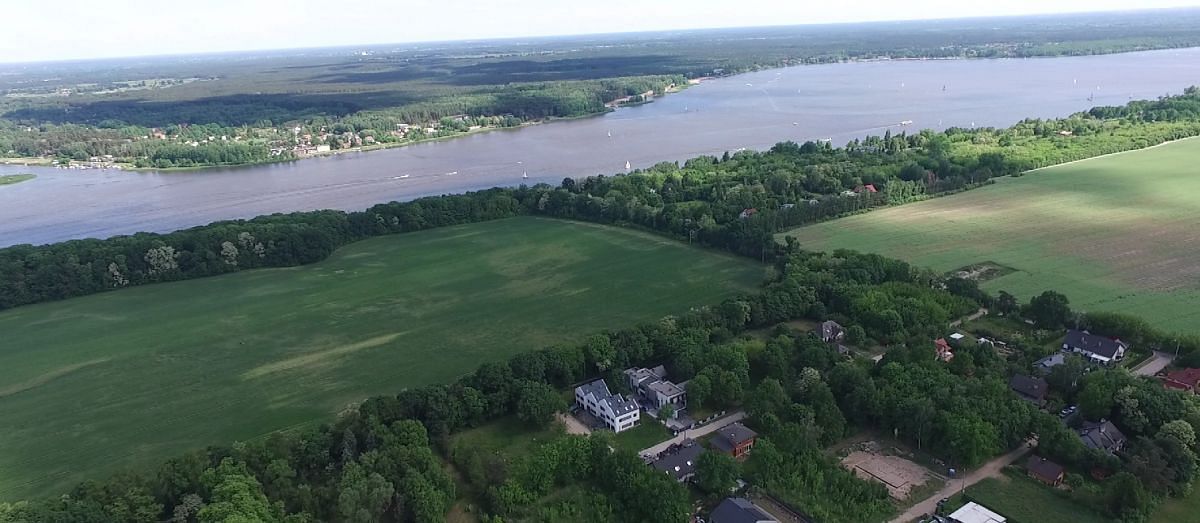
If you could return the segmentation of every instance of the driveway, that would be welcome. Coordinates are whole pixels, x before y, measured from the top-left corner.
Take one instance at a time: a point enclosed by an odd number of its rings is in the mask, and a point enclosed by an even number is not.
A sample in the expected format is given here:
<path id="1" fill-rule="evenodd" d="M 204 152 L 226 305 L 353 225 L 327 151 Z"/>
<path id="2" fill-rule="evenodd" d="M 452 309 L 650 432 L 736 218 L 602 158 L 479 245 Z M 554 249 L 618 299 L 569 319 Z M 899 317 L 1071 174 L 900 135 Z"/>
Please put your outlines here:
<path id="1" fill-rule="evenodd" d="M 639 455 L 644 457 L 656 455 L 664 451 L 672 445 L 681 443 L 686 439 L 695 439 L 716 431 L 730 424 L 740 421 L 746 417 L 745 411 L 739 410 L 696 429 L 684 431 L 677 436 L 645 449 L 639 452 Z"/>
<path id="2" fill-rule="evenodd" d="M 583 435 L 587 435 L 591 433 L 591 430 L 575 417 L 571 415 L 558 412 L 555 416 L 564 424 L 567 434 Z"/>
<path id="3" fill-rule="evenodd" d="M 1149 359 L 1142 363 L 1137 367 L 1133 369 L 1133 374 L 1144 376 L 1153 376 L 1166 367 L 1173 361 L 1174 355 L 1166 352 L 1154 351 L 1153 355 Z"/>
<path id="4" fill-rule="evenodd" d="M 909 523 L 924 515 L 934 513 L 939 500 L 950 497 L 964 489 L 987 478 L 999 476 L 1004 468 L 1025 455 L 1030 451 L 1032 440 L 1016 449 L 985 464 L 963 477 L 950 479 L 945 487 L 928 498 L 917 503 L 911 507 L 903 514 L 893 519 L 889 523 Z"/>

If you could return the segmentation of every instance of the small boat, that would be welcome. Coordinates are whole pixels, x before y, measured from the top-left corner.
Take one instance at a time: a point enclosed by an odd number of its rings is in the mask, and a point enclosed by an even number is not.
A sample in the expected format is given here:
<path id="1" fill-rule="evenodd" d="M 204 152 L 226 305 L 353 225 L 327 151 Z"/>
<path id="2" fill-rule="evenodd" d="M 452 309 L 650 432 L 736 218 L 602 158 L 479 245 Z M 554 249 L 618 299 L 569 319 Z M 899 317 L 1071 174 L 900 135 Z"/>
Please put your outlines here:
<path id="1" fill-rule="evenodd" d="M 458 173 L 458 171 L 454 171 L 446 173 L 446 176 L 450 176 L 457 175 Z"/>
<path id="2" fill-rule="evenodd" d="M 528 175 L 527 172 L 523 172 L 522 178 L 524 179 L 528 179 Z"/>
<path id="3" fill-rule="evenodd" d="M 608 131 L 607 133 L 607 137 L 611 138 L 612 136 L 611 131 Z"/>
<path id="4" fill-rule="evenodd" d="M 753 87 L 753 84 L 751 83 L 747 83 L 744 85 L 751 87 Z"/>
<path id="5" fill-rule="evenodd" d="M 793 122 L 792 124 L 793 126 L 797 126 L 799 125 L 798 122 Z"/>
<path id="6" fill-rule="evenodd" d="M 631 168 L 631 164 L 628 160 L 625 165 L 625 169 L 628 170 L 632 169 Z"/>
<path id="7" fill-rule="evenodd" d="M 392 177 L 393 180 L 405 179 L 409 178 L 410 175 L 406 174 L 402 175 Z"/>
<path id="8" fill-rule="evenodd" d="M 905 120 L 901 122 L 900 121 L 900 125 L 905 126 L 913 124 L 913 121 L 911 120 Z"/>

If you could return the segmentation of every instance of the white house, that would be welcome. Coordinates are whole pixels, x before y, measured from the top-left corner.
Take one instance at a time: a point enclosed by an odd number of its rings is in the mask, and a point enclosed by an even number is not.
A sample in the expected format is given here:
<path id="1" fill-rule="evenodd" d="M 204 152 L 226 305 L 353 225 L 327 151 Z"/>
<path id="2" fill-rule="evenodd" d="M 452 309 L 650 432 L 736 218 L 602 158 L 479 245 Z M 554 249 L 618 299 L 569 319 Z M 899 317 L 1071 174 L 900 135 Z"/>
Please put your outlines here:
<path id="1" fill-rule="evenodd" d="M 1123 359 L 1129 345 L 1122 341 L 1092 334 L 1086 331 L 1069 330 L 1064 340 L 1062 350 L 1079 353 L 1096 362 L 1106 365 Z"/>
<path id="2" fill-rule="evenodd" d="M 618 394 L 612 394 L 603 379 L 599 379 L 575 388 L 575 400 L 577 405 L 601 421 L 609 428 L 617 433 L 627 430 L 637 425 L 640 419 L 640 411 L 638 403 L 631 398 L 626 398 Z"/>

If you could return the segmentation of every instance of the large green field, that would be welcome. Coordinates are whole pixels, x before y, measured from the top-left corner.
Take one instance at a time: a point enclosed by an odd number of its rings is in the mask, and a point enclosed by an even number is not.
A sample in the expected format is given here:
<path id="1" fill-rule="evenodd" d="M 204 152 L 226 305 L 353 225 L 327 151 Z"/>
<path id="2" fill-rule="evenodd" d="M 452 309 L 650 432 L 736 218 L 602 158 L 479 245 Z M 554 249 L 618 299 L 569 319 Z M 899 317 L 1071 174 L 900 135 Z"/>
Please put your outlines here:
<path id="1" fill-rule="evenodd" d="M 1129 312 L 1143 317 L 1156 326 L 1193 333 L 1200 332 L 1200 245 L 1200 205 L 1195 196 L 1200 190 L 1200 139 L 1178 141 L 1158 147 L 1038 170 L 1017 178 L 1002 179 L 994 185 L 955 195 L 885 209 L 784 232 L 797 238 L 804 248 L 815 250 L 845 248 L 884 254 L 944 272 L 987 261 L 1013 269 L 1010 273 L 988 281 L 982 286 L 989 291 L 1006 290 L 1024 299 L 1048 289 L 1066 293 L 1075 309 Z"/>
<path id="2" fill-rule="evenodd" d="M 147 286 L 5 311 L 0 321 L 0 501 L 58 492 L 87 477 L 101 477 L 120 468 L 143 468 L 184 450 L 246 439 L 324 419 L 367 396 L 450 380 L 484 363 L 552 344 L 576 341 L 600 329 L 617 328 L 679 312 L 754 288 L 765 272 L 758 264 L 630 230 L 536 218 L 518 218 L 366 240 L 341 249 L 323 263 L 294 268 L 256 270 L 213 278 Z"/>

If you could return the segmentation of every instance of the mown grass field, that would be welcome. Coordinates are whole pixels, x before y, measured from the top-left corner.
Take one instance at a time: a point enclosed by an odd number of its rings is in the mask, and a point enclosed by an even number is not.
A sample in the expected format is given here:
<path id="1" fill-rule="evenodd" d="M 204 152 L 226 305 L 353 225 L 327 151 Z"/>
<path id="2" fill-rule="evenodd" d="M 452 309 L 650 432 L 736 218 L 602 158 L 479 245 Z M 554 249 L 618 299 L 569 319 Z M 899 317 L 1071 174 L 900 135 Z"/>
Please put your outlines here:
<path id="1" fill-rule="evenodd" d="M 321 420 L 366 397 L 453 379 L 488 361 L 499 361 L 521 351 L 580 340 L 599 330 L 653 320 L 754 288 L 765 272 L 758 264 L 630 230 L 536 218 L 518 218 L 367 240 L 342 249 L 322 263 L 296 268 L 256 270 L 213 278 L 155 285 L 19 308 L 0 315 L 0 501 L 62 492 L 80 479 L 102 477 L 120 468 L 143 469 L 185 450 L 251 438 Z"/>
<path id="2" fill-rule="evenodd" d="M 954 195 L 881 210 L 795 229 L 779 235 L 794 235 L 807 250 L 847 248 L 895 257 L 940 271 L 950 271 L 977 263 L 991 262 L 1016 270 L 982 284 L 989 291 L 1007 290 L 1023 299 L 1050 289 L 1066 294 L 1076 310 L 1122 311 L 1142 316 L 1156 326 L 1191 333 L 1200 333 L 1200 227 L 1200 205 L 1195 196 L 1200 190 L 1200 139 L 1173 142 L 1163 146 L 1038 170 L 1017 178 L 1001 179 L 994 185 Z"/>

